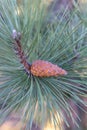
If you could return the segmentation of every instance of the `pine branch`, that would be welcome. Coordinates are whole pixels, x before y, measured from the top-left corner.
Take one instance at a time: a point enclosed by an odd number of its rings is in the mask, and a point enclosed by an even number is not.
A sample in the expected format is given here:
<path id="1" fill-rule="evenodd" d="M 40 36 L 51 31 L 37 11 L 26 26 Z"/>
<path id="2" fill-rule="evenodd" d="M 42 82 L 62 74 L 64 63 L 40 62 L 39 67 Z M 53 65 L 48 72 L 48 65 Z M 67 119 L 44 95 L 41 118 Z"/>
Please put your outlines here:
<path id="1" fill-rule="evenodd" d="M 14 48 L 16 52 L 16 53 L 18 56 L 20 60 L 20 61 L 23 65 L 26 71 L 26 73 L 30 74 L 31 65 L 28 63 L 25 55 L 23 49 L 22 51 L 21 41 L 20 43 L 21 38 L 21 34 L 16 32 L 16 30 L 13 30 L 13 36 L 12 36 L 15 41 L 14 44 Z"/>
<path id="2" fill-rule="evenodd" d="M 31 129 L 33 120 L 37 123 L 41 124 L 42 127 L 45 123 L 47 119 L 53 119 L 54 125 L 58 125 L 59 124 L 58 120 L 60 115 L 68 126 L 69 126 L 68 122 L 66 118 L 63 113 L 63 112 L 67 114 L 74 122 L 77 126 L 72 113 L 74 113 L 79 120 L 78 115 L 74 111 L 73 107 L 67 102 L 72 100 L 76 106 L 78 101 L 78 103 L 86 106 L 86 102 L 83 101 L 83 97 L 87 97 L 87 43 L 87 29 L 84 24 L 82 20 L 78 17 L 76 9 L 71 14 L 67 16 L 68 10 L 66 9 L 60 18 L 61 19 L 57 19 L 59 14 L 57 14 L 56 19 L 52 23 L 47 19 L 51 16 L 46 16 L 47 9 L 42 5 L 40 0 L 36 1 L 29 0 L 21 1 L 21 5 L 15 0 L 14 1 L 10 0 L 0 0 L 0 96 L 1 110 L 0 115 L 1 113 L 1 118 L 0 122 L 2 123 L 9 114 L 13 111 L 19 111 L 21 108 L 23 111 L 22 117 L 21 115 L 22 120 L 26 122 L 26 129 Z M 43 63 L 45 64 L 40 64 L 43 69 L 47 62 L 53 65 L 57 65 L 57 67 L 62 68 L 67 71 L 67 75 L 63 74 L 62 75 L 38 77 L 32 74 L 29 76 L 32 63 L 38 60 L 43 61 L 47 61 Z M 41 73 L 37 68 L 37 72 Z M 79 105 L 80 109 L 82 107 Z M 28 72 L 28 74 L 25 73 Z"/>

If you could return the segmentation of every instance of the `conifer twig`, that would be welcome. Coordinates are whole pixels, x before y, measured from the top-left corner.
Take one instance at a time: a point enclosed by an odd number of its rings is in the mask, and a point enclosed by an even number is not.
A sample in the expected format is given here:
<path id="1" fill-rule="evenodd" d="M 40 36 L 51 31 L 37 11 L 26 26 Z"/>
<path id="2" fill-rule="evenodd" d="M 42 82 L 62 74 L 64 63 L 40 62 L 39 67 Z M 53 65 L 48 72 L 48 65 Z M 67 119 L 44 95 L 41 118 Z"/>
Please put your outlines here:
<path id="1" fill-rule="evenodd" d="M 15 41 L 14 44 L 14 48 L 16 53 L 20 60 L 20 61 L 23 65 L 27 73 L 30 74 L 30 70 L 31 66 L 29 62 L 28 64 L 28 62 L 25 55 L 24 51 L 22 50 L 21 41 L 20 42 L 21 38 L 21 35 L 19 31 L 17 34 L 17 32 L 14 28 L 12 36 Z"/>

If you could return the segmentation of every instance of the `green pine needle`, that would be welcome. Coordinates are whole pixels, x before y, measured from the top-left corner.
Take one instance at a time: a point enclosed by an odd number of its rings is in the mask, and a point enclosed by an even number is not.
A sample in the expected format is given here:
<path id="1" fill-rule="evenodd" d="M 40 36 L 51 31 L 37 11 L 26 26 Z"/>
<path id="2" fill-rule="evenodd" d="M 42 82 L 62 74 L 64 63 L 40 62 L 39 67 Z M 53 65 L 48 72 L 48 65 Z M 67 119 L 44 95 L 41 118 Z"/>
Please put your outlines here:
<path id="1" fill-rule="evenodd" d="M 87 37 L 87 29 L 85 25 L 81 19 L 77 16 L 76 10 L 70 13 L 65 10 L 61 17 L 59 12 L 57 17 L 55 16 L 56 19 L 49 23 L 50 15 L 45 15 L 47 14 L 46 5 L 42 6 L 42 0 L 35 1 L 29 0 L 22 0 L 20 4 L 15 0 L 0 0 L 0 95 L 1 111 L 0 122 L 2 123 L 9 114 L 13 111 L 19 111 L 21 108 L 23 112 L 21 117 L 23 121 L 27 122 L 26 129 L 31 129 L 33 121 L 40 124 L 43 127 L 47 119 L 53 119 L 54 125 L 59 125 L 59 115 L 61 116 L 67 125 L 69 125 L 67 120 L 65 116 L 63 115 L 63 111 L 76 123 L 74 118 L 72 112 L 73 111 L 79 120 L 78 116 L 71 106 L 68 101 L 71 100 L 76 104 L 76 102 L 83 105 L 87 106 L 87 105 L 83 100 L 84 97 L 87 97 Z M 23 66 L 14 51 L 13 39 L 12 38 L 12 33 L 14 29 L 21 33 L 21 42 L 23 50 L 28 58 L 28 62 L 31 63 L 35 60 L 39 59 L 46 60 L 58 65 L 67 71 L 68 73 L 66 76 L 43 78 L 36 77 L 28 75 L 25 71 Z M 58 17 L 59 15 L 60 19 L 57 19 Z"/>

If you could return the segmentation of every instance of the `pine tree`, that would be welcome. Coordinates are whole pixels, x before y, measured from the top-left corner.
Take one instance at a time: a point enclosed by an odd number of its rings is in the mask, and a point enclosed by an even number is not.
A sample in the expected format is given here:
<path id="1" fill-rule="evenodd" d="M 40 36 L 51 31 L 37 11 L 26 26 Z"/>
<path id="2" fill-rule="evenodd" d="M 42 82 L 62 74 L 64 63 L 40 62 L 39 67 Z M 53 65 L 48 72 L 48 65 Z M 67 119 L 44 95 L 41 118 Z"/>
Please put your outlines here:
<path id="1" fill-rule="evenodd" d="M 51 18 L 50 14 L 47 14 L 47 9 L 45 5 L 43 7 L 42 0 L 21 0 L 20 5 L 17 0 L 0 0 L 0 102 L 1 106 L 0 117 L 0 122 L 1 124 L 12 111 L 19 112 L 17 111 L 22 110 L 21 118 L 26 124 L 26 130 L 31 129 L 33 121 L 40 124 L 43 127 L 47 119 L 53 121 L 54 126 L 59 125 L 59 115 L 69 127 L 69 123 L 63 113 L 65 113 L 77 126 L 77 123 L 73 116 L 73 112 L 79 120 L 79 117 L 68 102 L 70 99 L 75 104 L 80 103 L 79 108 L 82 109 L 81 105 L 87 105 L 82 98 L 87 96 L 87 37 L 87 29 L 84 24 L 82 20 L 77 16 L 79 10 L 75 9 L 70 13 L 67 8 L 63 11 L 61 17 L 60 16 L 61 12 L 58 13 L 54 20 L 50 22 L 50 18 Z"/>

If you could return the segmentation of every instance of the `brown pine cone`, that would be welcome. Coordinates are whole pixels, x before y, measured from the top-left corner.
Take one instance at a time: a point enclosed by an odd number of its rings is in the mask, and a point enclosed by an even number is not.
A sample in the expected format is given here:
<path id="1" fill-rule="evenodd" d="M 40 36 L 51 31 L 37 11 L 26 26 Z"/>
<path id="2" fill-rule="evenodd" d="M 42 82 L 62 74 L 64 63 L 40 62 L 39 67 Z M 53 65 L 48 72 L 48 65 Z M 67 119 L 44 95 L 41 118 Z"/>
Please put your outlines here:
<path id="1" fill-rule="evenodd" d="M 58 76 L 66 75 L 68 73 L 63 69 L 61 68 L 56 65 L 55 65 L 50 62 L 42 60 L 37 60 L 33 62 L 31 66 L 31 74 L 35 76 L 41 77 L 45 77 Z"/>

